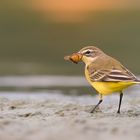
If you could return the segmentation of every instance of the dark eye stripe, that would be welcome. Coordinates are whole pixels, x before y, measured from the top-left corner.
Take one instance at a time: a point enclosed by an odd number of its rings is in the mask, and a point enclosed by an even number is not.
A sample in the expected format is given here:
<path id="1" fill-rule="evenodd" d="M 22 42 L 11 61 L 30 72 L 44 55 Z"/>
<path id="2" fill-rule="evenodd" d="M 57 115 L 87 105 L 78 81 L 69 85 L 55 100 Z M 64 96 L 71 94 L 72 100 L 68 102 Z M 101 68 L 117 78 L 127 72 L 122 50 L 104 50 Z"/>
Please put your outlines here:
<path id="1" fill-rule="evenodd" d="M 87 56 L 91 56 L 89 55 L 94 51 L 92 50 L 86 50 L 82 52 L 84 53 L 83 54 Z"/>
<path id="2" fill-rule="evenodd" d="M 92 50 L 88 49 L 86 50 L 84 50 L 83 53 L 84 54 L 88 52 L 92 52 Z"/>

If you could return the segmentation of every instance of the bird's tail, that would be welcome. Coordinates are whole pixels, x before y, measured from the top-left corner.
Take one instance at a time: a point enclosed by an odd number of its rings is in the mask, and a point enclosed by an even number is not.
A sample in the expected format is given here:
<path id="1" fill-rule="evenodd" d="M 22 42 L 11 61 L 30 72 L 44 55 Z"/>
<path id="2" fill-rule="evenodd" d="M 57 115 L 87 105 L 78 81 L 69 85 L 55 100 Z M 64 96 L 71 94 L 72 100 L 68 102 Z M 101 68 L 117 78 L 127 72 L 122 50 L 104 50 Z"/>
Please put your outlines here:
<path id="1" fill-rule="evenodd" d="M 138 79 L 137 78 L 134 82 L 134 83 L 139 84 L 140 84 L 140 80 Z"/>

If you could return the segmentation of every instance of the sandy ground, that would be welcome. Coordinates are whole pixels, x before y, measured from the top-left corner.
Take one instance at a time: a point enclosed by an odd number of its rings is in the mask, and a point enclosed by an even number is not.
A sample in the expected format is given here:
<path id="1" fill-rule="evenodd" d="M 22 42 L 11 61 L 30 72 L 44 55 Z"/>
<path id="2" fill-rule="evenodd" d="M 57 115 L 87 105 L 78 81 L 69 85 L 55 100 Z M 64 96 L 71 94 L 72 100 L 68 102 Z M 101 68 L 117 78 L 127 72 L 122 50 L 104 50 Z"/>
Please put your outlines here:
<path id="1" fill-rule="evenodd" d="M 118 95 L 106 97 L 104 102 L 98 111 L 93 114 L 89 113 L 89 112 L 98 99 L 97 97 L 87 96 L 66 96 L 61 94 L 37 93 L 15 93 L 6 93 L 0 94 L 0 106 L 1 110 L 0 115 L 0 140 L 67 140 L 91 140 L 95 139 L 102 140 L 102 139 L 106 140 L 110 139 L 117 140 L 140 140 L 140 97 L 134 95 L 132 96 L 124 96 L 122 107 L 122 111 L 120 115 L 116 114 L 118 103 Z"/>

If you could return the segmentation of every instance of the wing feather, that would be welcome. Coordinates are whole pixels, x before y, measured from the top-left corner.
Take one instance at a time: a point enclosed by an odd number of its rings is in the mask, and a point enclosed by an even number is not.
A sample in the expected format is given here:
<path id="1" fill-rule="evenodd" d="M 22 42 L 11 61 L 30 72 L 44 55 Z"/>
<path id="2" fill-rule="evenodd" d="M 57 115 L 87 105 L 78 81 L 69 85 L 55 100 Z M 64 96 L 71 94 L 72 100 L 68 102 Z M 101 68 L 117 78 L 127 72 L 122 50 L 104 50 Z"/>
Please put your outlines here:
<path id="1" fill-rule="evenodd" d="M 136 77 L 128 70 L 125 68 L 124 69 L 124 70 L 113 69 L 109 70 L 98 70 L 91 73 L 93 74 L 90 74 L 90 77 L 91 81 L 107 82 L 119 82 L 124 81 L 122 82 L 134 81 L 138 81 Z"/>

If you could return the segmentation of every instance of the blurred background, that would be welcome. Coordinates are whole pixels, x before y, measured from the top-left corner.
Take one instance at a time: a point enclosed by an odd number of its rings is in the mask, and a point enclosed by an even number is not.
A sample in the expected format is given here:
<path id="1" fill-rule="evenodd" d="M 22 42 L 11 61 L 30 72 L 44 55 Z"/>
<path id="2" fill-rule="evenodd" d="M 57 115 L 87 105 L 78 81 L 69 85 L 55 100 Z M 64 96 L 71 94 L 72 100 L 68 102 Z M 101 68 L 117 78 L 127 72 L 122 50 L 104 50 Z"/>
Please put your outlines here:
<path id="1" fill-rule="evenodd" d="M 29 86 L 58 89 L 57 86 L 63 87 L 64 84 L 72 86 L 80 84 L 76 86 L 86 86 L 88 85 L 83 77 L 84 73 L 84 68 L 83 64 L 75 65 L 71 63 L 64 61 L 63 57 L 76 51 L 87 45 L 95 45 L 102 49 L 109 54 L 120 60 L 127 67 L 137 75 L 140 74 L 140 67 L 139 63 L 140 57 L 140 0 L 101 0 L 103 1 L 95 0 L 38 0 L 5 0 L 0 2 L 0 85 L 2 89 L 9 87 L 13 87 L 17 86 L 26 88 Z M 65 76 L 74 76 L 70 78 Z M 74 83 L 71 81 L 77 81 Z"/>

